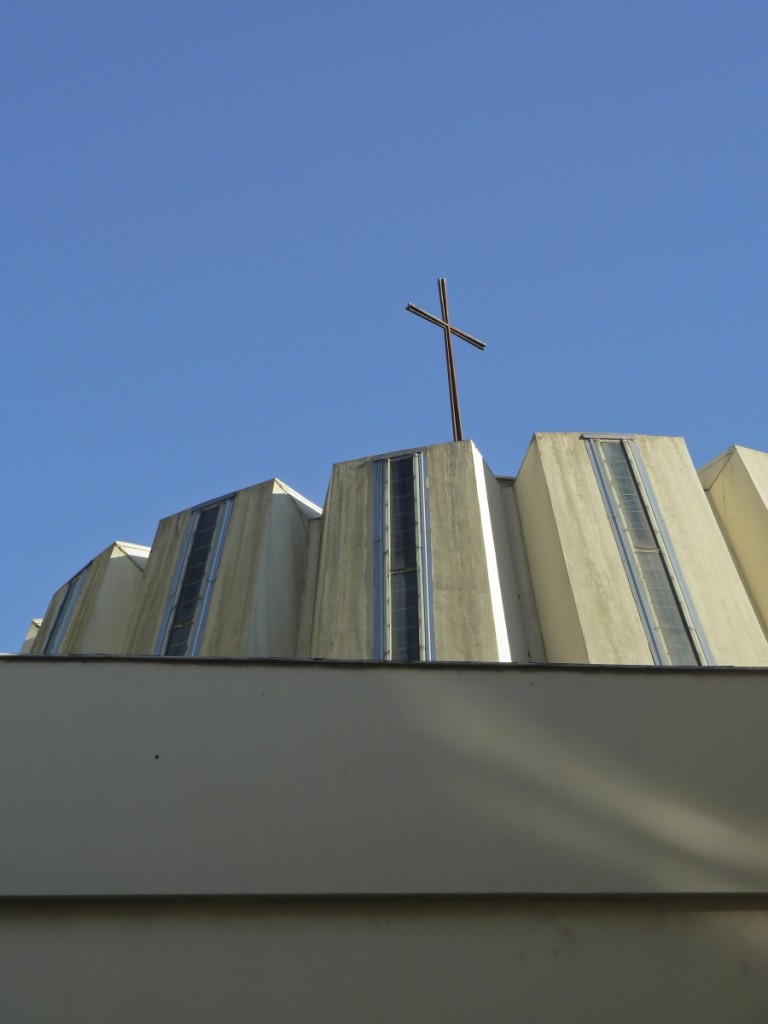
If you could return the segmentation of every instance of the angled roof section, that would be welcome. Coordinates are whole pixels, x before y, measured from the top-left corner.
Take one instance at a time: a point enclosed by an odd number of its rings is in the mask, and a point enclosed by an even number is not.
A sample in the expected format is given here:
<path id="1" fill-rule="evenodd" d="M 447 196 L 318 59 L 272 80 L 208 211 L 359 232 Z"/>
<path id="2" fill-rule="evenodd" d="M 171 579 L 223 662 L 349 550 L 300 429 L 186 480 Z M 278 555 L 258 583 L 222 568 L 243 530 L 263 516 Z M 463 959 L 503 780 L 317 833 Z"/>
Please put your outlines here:
<path id="1" fill-rule="evenodd" d="M 94 558 L 56 592 L 38 629 L 27 634 L 24 651 L 33 654 L 80 654 L 127 653 L 127 624 L 138 598 L 150 548 L 126 542 L 116 541 Z"/>
<path id="2" fill-rule="evenodd" d="M 310 524 L 321 517 L 320 508 L 275 478 L 170 515 L 159 522 L 141 594 L 129 630 L 129 654 L 177 653 L 234 657 L 299 657 L 298 641 L 304 583 L 308 567 Z M 183 650 L 167 642 L 183 599 L 188 560 L 201 514 L 218 506 L 223 510 L 215 540 L 216 550 L 206 554 L 205 578 L 198 587 L 194 645 Z"/>

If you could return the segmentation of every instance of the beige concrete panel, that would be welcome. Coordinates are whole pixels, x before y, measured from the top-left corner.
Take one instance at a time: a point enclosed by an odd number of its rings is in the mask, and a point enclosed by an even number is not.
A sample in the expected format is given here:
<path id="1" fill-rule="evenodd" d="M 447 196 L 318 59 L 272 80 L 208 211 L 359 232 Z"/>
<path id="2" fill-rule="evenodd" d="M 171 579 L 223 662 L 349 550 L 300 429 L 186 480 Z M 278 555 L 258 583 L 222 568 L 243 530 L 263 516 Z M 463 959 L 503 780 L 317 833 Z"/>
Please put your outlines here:
<path id="1" fill-rule="evenodd" d="M 768 772 L 768 677 L 765 671 L 388 664 L 243 662 L 191 659 L 16 658 L 0 659 L 0 819 L 6 824 L 0 851 L 0 885 L 3 896 L 188 894 L 768 893 L 768 804 L 763 790 Z"/>
<path id="2" fill-rule="evenodd" d="M 743 578 L 759 614 L 764 628 L 768 627 L 768 454 L 736 446 L 699 473 L 707 492 L 722 530 L 734 555 Z"/>
<path id="3" fill-rule="evenodd" d="M 636 440 L 662 512 L 669 535 L 689 592 L 716 663 L 727 665 L 768 665 L 768 643 L 700 482 L 682 438 L 637 436 Z"/>
<path id="4" fill-rule="evenodd" d="M 57 653 L 68 654 L 124 653 L 127 646 L 127 624 L 138 603 L 139 591 L 149 551 L 146 547 L 116 541 L 95 557 L 80 571 L 87 573 L 69 622 L 63 635 Z M 31 643 L 29 653 L 42 653 L 69 585 L 69 581 L 55 593 L 41 625 Z"/>
<path id="5" fill-rule="evenodd" d="M 87 574 L 77 603 L 59 649 L 60 654 L 89 653 L 103 653 L 104 649 L 87 649 L 85 634 L 89 632 L 90 618 L 96 611 L 103 591 L 109 569 L 114 546 L 110 546 L 94 558 L 87 566 Z M 123 648 L 119 647 L 109 653 L 121 653 Z M 127 609 L 127 619 L 133 610 L 133 605 Z M 103 614 L 100 618 L 102 626 L 106 625 Z M 90 630 L 91 638 L 95 631 Z"/>
<path id="6" fill-rule="evenodd" d="M 200 645 L 200 656 L 295 656 L 298 619 L 306 562 L 308 516 L 319 516 L 319 510 L 279 481 L 271 480 L 236 492 Z M 191 512 L 187 510 L 160 523 L 148 567 L 144 603 L 139 613 L 132 653 L 150 653 L 154 651 Z"/>
<path id="7" fill-rule="evenodd" d="M 322 531 L 322 518 L 308 519 L 308 542 L 306 564 L 307 566 L 302 594 L 297 644 L 297 658 L 310 658 L 312 648 L 312 626 L 315 608 L 321 535 Z"/>
<path id="8" fill-rule="evenodd" d="M 179 557 L 190 514 L 189 509 L 160 520 L 153 542 L 140 589 L 139 600 L 128 628 L 128 654 L 137 655 L 154 654 L 173 576 Z"/>
<path id="9" fill-rule="evenodd" d="M 732 447 L 706 464 L 698 470 L 698 476 L 701 484 L 707 492 L 710 487 L 728 460 L 735 449 Z"/>
<path id="10" fill-rule="evenodd" d="M 334 465 L 324 510 L 311 648 L 312 658 L 357 659 L 372 658 L 374 649 L 373 553 L 373 463 L 370 458 Z"/>
<path id="11" fill-rule="evenodd" d="M 481 506 L 475 448 L 469 441 L 425 448 L 429 495 L 433 599 L 436 655 L 439 660 L 509 661 L 509 648 L 490 513 L 482 476 L 483 510 Z M 335 466 L 325 508 L 320 555 L 312 657 L 371 658 L 373 653 L 374 611 L 374 458 Z M 496 605 L 491 598 L 492 588 L 496 594 Z"/>
<path id="12" fill-rule="evenodd" d="M 503 477 L 500 483 L 500 492 L 511 545 L 511 555 L 515 568 L 515 580 L 518 592 L 517 597 L 524 627 L 527 658 L 521 660 L 539 663 L 546 661 L 528 560 L 525 547 L 513 479 Z"/>
<path id="13" fill-rule="evenodd" d="M 585 641 L 576 607 L 547 482 L 544 472 L 538 439 L 535 435 L 525 456 L 514 487 L 536 604 L 547 662 L 584 663 L 588 661 Z"/>
<path id="14" fill-rule="evenodd" d="M 759 495 L 764 507 L 768 508 L 768 453 L 736 445 L 735 451 L 750 476 L 756 491 Z"/>
<path id="15" fill-rule="evenodd" d="M 304 590 L 308 576 L 309 534 L 310 523 L 319 521 L 319 511 L 297 500 L 295 493 L 277 481 L 270 505 L 267 527 L 267 542 L 261 559 L 253 617 L 251 625 L 252 646 L 246 649 L 246 654 L 273 657 L 298 656 L 298 637 Z"/>
<path id="16" fill-rule="evenodd" d="M 426 448 L 432 551 L 433 590 L 436 658 L 442 661 L 499 661 L 499 632 L 503 629 L 503 660 L 509 660 L 505 625 L 496 621 L 504 615 L 499 595 L 496 609 L 491 596 L 491 577 L 498 578 L 487 506 L 482 513 L 475 464 L 475 449 L 471 442 L 465 441 Z"/>
<path id="17" fill-rule="evenodd" d="M 652 657 L 584 442 L 577 434 L 535 434 L 515 484 L 515 488 L 544 644 L 549 662 L 612 664 L 650 664 Z"/>
<path id="18" fill-rule="evenodd" d="M 65 1024 L 131 1024 L 162 1021 L 166 1024 L 254 1024 L 433 1024 L 649 1024 L 747 1024 L 765 1021 L 768 1009 L 768 914 L 763 900 L 752 906 L 664 901 L 455 901 L 296 902 L 292 903 L 158 903 L 18 905 L 0 908 L 0 991 L 5 1020 Z"/>
<path id="19" fill-rule="evenodd" d="M 249 636 L 256 596 L 256 580 L 265 545 L 269 510 L 275 482 L 271 480 L 236 492 L 224 542 L 217 577 L 213 587 L 208 613 L 200 644 L 200 656 L 242 656 L 249 652 Z M 293 655 L 293 649 L 283 652 L 288 656 Z M 266 651 L 257 653 L 269 656 Z"/>
<path id="20" fill-rule="evenodd" d="M 593 664 L 651 664 L 653 659 L 605 505 L 599 490 L 585 441 L 579 434 L 538 434 L 537 438 L 570 582 L 587 650 L 588 661 Z"/>
<path id="21" fill-rule="evenodd" d="M 140 598 L 144 572 L 150 548 L 116 542 L 96 559 L 92 565 L 66 638 L 66 653 L 107 654 L 124 654 L 128 646 L 127 626 Z"/>
<path id="22" fill-rule="evenodd" d="M 275 481 L 267 515 L 264 544 L 259 561 L 247 642 L 242 649 L 245 656 L 276 657 L 296 657 L 300 614 L 307 567 L 310 521 L 303 506 L 296 501 L 292 493 L 279 482 Z"/>

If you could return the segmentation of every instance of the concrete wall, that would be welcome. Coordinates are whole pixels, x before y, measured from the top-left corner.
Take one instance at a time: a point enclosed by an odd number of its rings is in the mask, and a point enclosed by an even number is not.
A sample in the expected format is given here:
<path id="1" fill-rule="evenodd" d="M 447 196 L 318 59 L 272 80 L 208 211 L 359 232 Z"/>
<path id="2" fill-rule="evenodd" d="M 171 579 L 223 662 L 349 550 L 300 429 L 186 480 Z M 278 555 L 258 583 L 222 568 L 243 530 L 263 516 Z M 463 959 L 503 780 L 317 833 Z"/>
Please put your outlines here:
<path id="1" fill-rule="evenodd" d="M 422 665 L 152 658 L 0 657 L 0 1020 L 133 1024 L 135 1020 L 251 1022 L 534 1022 L 765 1021 L 768 1017 L 768 805 L 763 791 L 768 770 L 768 669 L 680 669 L 470 664 L 471 659 L 541 658 L 537 615 L 550 661 L 651 661 L 584 443 L 577 435 L 536 435 L 516 483 L 495 480 L 470 442 L 428 449 L 438 655 L 463 662 Z M 369 658 L 372 650 L 372 459 L 335 467 L 325 516 L 277 481 L 237 494 L 203 653 Z M 768 558 L 768 456 L 735 448 L 702 473 L 719 528 L 679 439 L 636 438 L 699 616 L 719 662 L 767 664 L 765 638 L 752 604 L 766 616 L 765 563 Z M 161 521 L 144 583 L 140 562 L 112 549 L 95 559 L 66 638 L 69 650 L 153 650 L 188 513 Z M 137 612 L 129 643 L 113 607 L 133 589 Z"/>
<path id="2" fill-rule="evenodd" d="M 471 441 L 425 447 L 429 499 L 435 652 L 438 661 L 651 665 L 653 657 L 583 437 L 577 434 L 536 434 L 516 480 L 495 477 Z M 335 465 L 324 512 L 276 480 L 237 492 L 199 654 L 220 657 L 303 657 L 356 660 L 373 658 L 376 574 L 374 465 L 380 456 Z M 705 469 L 699 482 L 682 438 L 636 436 L 635 441 L 666 526 L 682 577 L 716 665 L 768 666 L 768 585 L 763 567 L 768 559 L 768 455 L 737 448 Z M 190 514 L 192 509 L 161 520 L 144 575 L 141 558 L 116 549 L 95 559 L 61 649 L 65 653 L 154 654 Z M 64 589 L 56 593 L 41 630 L 25 640 L 24 651 L 40 652 Z"/>
<path id="3" fill-rule="evenodd" d="M 528 556 L 524 541 L 516 493 L 514 487 L 515 481 L 513 477 L 495 478 L 500 497 L 509 540 L 510 557 L 514 566 L 515 601 L 521 615 L 525 640 L 527 657 L 515 659 L 524 662 L 544 663 L 546 658 L 530 571 Z M 517 643 L 511 643 L 512 650 L 517 648 Z"/>
<path id="4" fill-rule="evenodd" d="M 319 551 L 319 559 L 311 638 L 311 656 L 315 658 L 362 659 L 374 657 L 374 611 L 373 590 L 374 568 L 374 482 L 371 458 L 334 465 L 324 506 Z"/>
<path id="5" fill-rule="evenodd" d="M 65 1024 L 136 1024 L 137 1020 L 189 1024 L 268 1022 L 272 1024 L 468 1024 L 609 1024 L 764 1022 L 768 1016 L 768 913 L 765 902 L 663 901 L 643 903 L 616 899 L 583 901 L 532 900 L 233 902 L 0 904 L 0 1004 L 3 1020 Z"/>
<path id="6" fill-rule="evenodd" d="M 236 492 L 200 648 L 200 656 L 234 656 L 295 657 L 309 540 L 309 520 L 318 517 L 321 511 L 276 479 Z M 126 654 L 154 654 L 168 598 L 192 509 L 161 520 L 152 547 L 140 599 L 135 608 Z"/>
<path id="7" fill-rule="evenodd" d="M 607 664 L 651 664 L 653 658 L 583 438 L 575 434 L 535 434 L 516 482 L 515 490 L 547 659 L 552 662 Z M 638 436 L 634 437 L 662 514 L 680 569 L 716 664 L 751 666 L 768 664 L 768 643 L 681 438 Z"/>
<path id="8" fill-rule="evenodd" d="M 705 488 L 724 534 L 730 546 L 764 628 L 768 628 L 768 503 L 768 454 L 736 446 L 700 471 L 701 483 Z"/>
<path id="9" fill-rule="evenodd" d="M 702 487 L 682 438 L 639 436 L 636 440 L 644 461 L 689 592 L 716 663 L 723 665 L 759 666 L 768 664 L 768 645 L 763 631 Z"/>
<path id="10" fill-rule="evenodd" d="M 18 657 L 0 661 L 0 819 L 6 824 L 0 851 L 0 896 L 437 894 L 768 893 L 768 808 L 763 787 L 768 771 L 768 676 L 757 670 L 701 670 L 241 662 L 162 658 L 129 660 Z"/>
<path id="11" fill-rule="evenodd" d="M 74 654 L 121 653 L 126 650 L 129 620 L 138 602 L 150 548 L 116 541 L 86 565 L 87 575 L 57 653 Z M 29 647 L 29 653 L 42 653 L 68 587 L 67 583 L 54 594 L 44 618 Z"/>
<path id="12" fill-rule="evenodd" d="M 584 442 L 578 434 L 535 434 L 514 484 L 547 661 L 567 663 L 652 664 L 652 656 Z"/>
<path id="13" fill-rule="evenodd" d="M 413 1022 L 546 1022 L 764 1021 L 768 1015 L 768 811 L 763 789 L 768 767 L 768 671 L 242 662 L 188 659 L 4 658 L 0 659 L 0 987 L 0 1019 L 65 1024 L 168 1022 Z"/>
<path id="14" fill-rule="evenodd" d="M 508 538 L 501 508 L 495 500 L 492 515 L 484 464 L 474 445 L 468 441 L 427 448 L 430 501 L 436 658 L 447 661 L 513 661 L 510 637 L 512 632 L 515 660 L 527 660 L 527 651 L 522 636 L 521 616 L 516 604 L 514 577 L 504 577 L 505 589 L 503 595 L 501 583 L 504 571 L 513 573 Z M 495 481 L 491 481 L 490 497 L 497 499 Z M 509 630 L 506 619 L 507 611 L 510 617 Z"/>
<path id="15" fill-rule="evenodd" d="M 319 517 L 321 511 L 278 481 L 240 491 L 236 496 L 200 650 L 200 656 L 295 657 L 304 580 L 306 575 L 310 520 Z"/>
<path id="16" fill-rule="evenodd" d="M 509 537 L 497 483 L 471 441 L 425 447 L 429 499 L 436 659 L 443 661 L 528 661 L 528 652 Z M 374 458 L 335 465 L 324 510 L 317 593 L 311 653 L 313 657 L 363 659 L 374 656 Z"/>

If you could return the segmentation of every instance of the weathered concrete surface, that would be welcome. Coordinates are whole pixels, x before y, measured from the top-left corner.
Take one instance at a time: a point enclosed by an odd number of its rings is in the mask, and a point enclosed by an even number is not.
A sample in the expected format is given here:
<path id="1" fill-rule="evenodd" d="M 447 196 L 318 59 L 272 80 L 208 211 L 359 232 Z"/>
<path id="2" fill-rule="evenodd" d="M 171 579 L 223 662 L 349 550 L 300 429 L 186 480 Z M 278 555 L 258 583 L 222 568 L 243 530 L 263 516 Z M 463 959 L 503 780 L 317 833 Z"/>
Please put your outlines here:
<path id="1" fill-rule="evenodd" d="M 497 485 L 471 441 L 424 447 L 429 504 L 435 647 L 437 661 L 528 661 L 528 653 L 506 523 Z M 324 511 L 312 648 L 312 657 L 361 659 L 374 657 L 374 467 L 377 457 L 335 465 Z"/>
<path id="2" fill-rule="evenodd" d="M 374 560 L 373 540 L 374 524 L 374 484 L 371 459 L 362 459 L 334 465 L 324 507 L 311 645 L 311 657 L 350 659 L 372 658 L 374 649 L 374 607 L 373 594 Z"/>
<path id="3" fill-rule="evenodd" d="M 143 582 L 143 576 L 150 548 L 125 542 L 115 542 L 94 558 L 85 568 L 87 575 L 57 653 L 64 654 L 122 654 L 128 649 L 128 622 L 139 600 Z M 42 653 L 68 587 L 68 582 L 54 594 L 38 631 L 28 653 Z"/>
<path id="4" fill-rule="evenodd" d="M 652 664 L 653 656 L 582 434 L 536 434 L 516 480 L 495 477 L 470 440 L 412 450 L 424 452 L 429 510 L 429 541 L 435 658 L 439 661 L 637 665 Z M 407 453 L 392 453 L 335 465 L 324 513 L 276 479 L 237 492 L 198 653 L 216 657 L 301 657 L 360 660 L 376 656 L 375 617 L 386 594 L 376 594 L 376 461 Z M 768 666 L 768 503 L 768 455 L 736 448 L 703 470 L 704 494 L 682 438 L 634 437 L 705 641 L 717 665 Z M 94 559 L 60 653 L 154 654 L 191 510 L 161 520 L 146 568 L 118 545 Z M 29 634 L 23 649 L 40 653 L 65 588 L 58 590 L 40 630 Z"/>
<path id="5" fill-rule="evenodd" d="M 547 658 L 549 662 L 579 663 L 652 664 L 652 656 L 583 439 L 574 434 L 535 434 L 515 484 L 515 489 Z"/>
<path id="6" fill-rule="evenodd" d="M 302 593 L 307 566 L 309 519 L 319 516 L 320 511 L 276 479 L 236 492 L 200 647 L 200 656 L 231 656 L 292 657 L 296 655 Z M 146 571 L 141 597 L 136 606 L 130 630 L 129 654 L 154 654 L 170 590 L 192 509 L 170 516 L 159 523 Z"/>
<path id="7" fill-rule="evenodd" d="M 636 440 L 644 461 L 689 592 L 716 663 L 722 665 L 759 666 L 768 664 L 768 643 L 700 482 L 682 438 L 639 436 Z"/>
<path id="8" fill-rule="evenodd" d="M 470 441 L 431 447 L 427 451 L 430 498 L 436 656 L 438 660 L 509 661 L 511 657 L 498 576 L 498 570 L 481 459 L 476 466 L 477 452 Z"/>
<path id="9" fill-rule="evenodd" d="M 584 441 L 578 434 L 536 434 L 533 439 L 516 482 L 515 489 L 547 658 L 551 662 L 606 664 L 651 664 L 652 656 Z M 680 569 L 716 664 L 752 666 L 768 665 L 768 644 L 692 464 L 683 439 L 637 435 L 635 439 L 661 511 Z"/>
<path id="10" fill-rule="evenodd" d="M 768 627 L 768 454 L 736 446 L 702 469 L 699 474 L 756 608 L 759 614 L 764 628 Z"/>

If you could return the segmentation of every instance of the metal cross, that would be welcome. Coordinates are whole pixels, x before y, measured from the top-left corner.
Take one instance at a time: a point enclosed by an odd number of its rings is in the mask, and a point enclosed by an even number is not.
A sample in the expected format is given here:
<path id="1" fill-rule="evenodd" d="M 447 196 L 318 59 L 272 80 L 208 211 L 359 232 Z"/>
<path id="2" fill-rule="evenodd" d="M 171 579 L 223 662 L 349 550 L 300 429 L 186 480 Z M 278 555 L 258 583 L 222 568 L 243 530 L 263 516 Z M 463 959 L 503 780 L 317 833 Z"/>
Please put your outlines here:
<path id="1" fill-rule="evenodd" d="M 438 283 L 442 320 L 409 303 L 406 307 L 407 311 L 411 312 L 442 328 L 444 332 L 446 359 L 448 378 L 454 441 L 459 441 L 463 440 L 458 394 L 451 334 L 482 350 L 487 347 L 484 343 L 461 331 L 451 325 L 449 319 L 446 282 L 445 278 L 439 278 Z"/>

